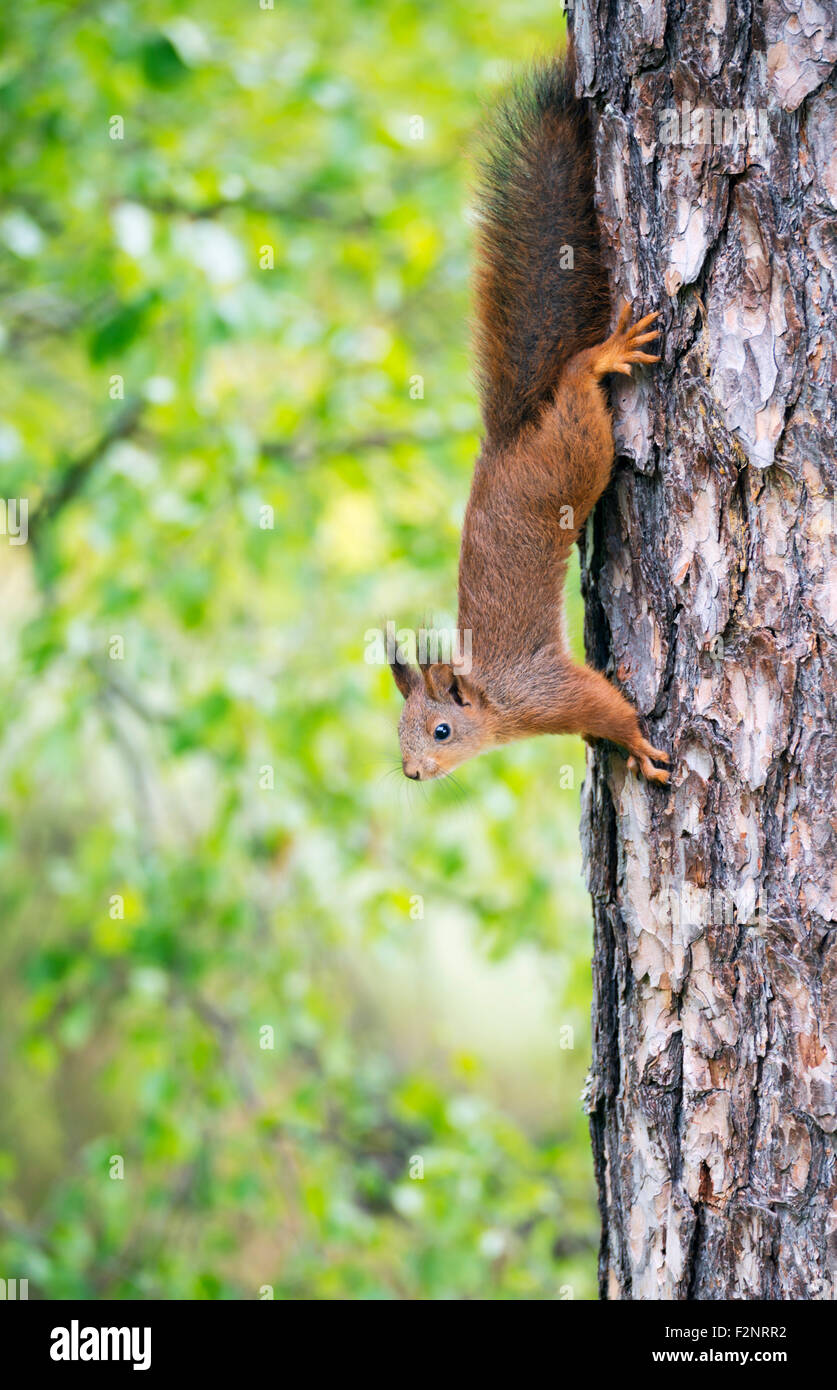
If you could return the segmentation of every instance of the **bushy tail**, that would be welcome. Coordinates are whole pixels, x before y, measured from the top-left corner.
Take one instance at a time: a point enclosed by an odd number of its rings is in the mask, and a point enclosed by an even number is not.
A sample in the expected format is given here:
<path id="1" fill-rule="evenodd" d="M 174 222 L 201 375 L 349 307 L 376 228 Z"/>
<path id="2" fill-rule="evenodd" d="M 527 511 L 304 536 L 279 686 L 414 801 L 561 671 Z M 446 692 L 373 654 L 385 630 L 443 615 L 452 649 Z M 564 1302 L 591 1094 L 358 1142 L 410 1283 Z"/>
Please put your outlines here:
<path id="1" fill-rule="evenodd" d="M 566 54 L 534 67 L 515 88 L 490 121 L 479 166 L 476 295 L 476 347 L 483 414 L 489 441 L 501 443 L 512 438 L 535 417 L 555 386 L 561 368 L 572 355 L 606 338 L 609 320 L 608 279 L 602 263 L 593 194 L 593 150 L 587 105 L 574 96 L 574 63 L 571 48 Z"/>

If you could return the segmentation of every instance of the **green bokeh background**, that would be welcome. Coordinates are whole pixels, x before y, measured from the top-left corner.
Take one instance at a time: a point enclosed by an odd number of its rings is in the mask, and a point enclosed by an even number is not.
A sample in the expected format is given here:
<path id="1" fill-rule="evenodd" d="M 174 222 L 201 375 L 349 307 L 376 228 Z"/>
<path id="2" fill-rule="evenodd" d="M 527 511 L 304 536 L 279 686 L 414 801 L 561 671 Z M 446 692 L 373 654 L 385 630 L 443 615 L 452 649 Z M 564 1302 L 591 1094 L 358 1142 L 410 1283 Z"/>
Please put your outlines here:
<path id="1" fill-rule="evenodd" d="M 481 110 L 520 62 L 564 40 L 560 7 L 553 3 L 280 3 L 28 3 L 2 18 L 0 274 L 2 496 L 29 500 L 29 544 L 0 539 L 0 910 L 0 1065 L 0 1277 L 30 1279 L 30 1297 L 63 1298 L 276 1298 L 541 1299 L 593 1297 L 597 1224 L 586 1122 L 579 1099 L 589 1058 L 590 926 L 577 842 L 583 744 L 555 738 L 509 748 L 462 768 L 460 787 L 408 785 L 396 771 L 399 700 L 387 671 L 363 660 L 370 630 L 392 616 L 401 626 L 454 619 L 458 538 L 480 426 L 468 359 L 468 152 Z M 581 606 L 572 576 L 568 625 L 580 652 Z"/>

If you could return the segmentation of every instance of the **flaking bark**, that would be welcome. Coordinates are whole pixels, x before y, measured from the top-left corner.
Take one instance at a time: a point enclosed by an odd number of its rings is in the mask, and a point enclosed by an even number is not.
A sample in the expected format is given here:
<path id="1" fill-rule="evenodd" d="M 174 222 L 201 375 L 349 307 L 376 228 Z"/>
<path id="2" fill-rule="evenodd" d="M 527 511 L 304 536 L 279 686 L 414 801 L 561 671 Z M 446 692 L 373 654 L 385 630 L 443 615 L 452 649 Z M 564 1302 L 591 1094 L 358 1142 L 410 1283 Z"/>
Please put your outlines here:
<path id="1" fill-rule="evenodd" d="M 618 464 L 613 482 L 587 527 L 583 558 L 588 656 L 618 680 L 643 715 L 650 740 L 676 755 L 671 790 L 650 786 L 627 772 L 624 755 L 607 746 L 590 752 L 582 835 L 595 919 L 593 1058 L 588 1104 L 602 1218 L 601 1294 L 612 1299 L 804 1299 L 837 1297 L 837 825 L 837 737 L 835 440 L 837 436 L 837 20 L 831 3 L 688 0 L 689 4 L 583 1 L 573 15 L 581 87 L 595 102 L 597 197 L 614 293 L 664 311 L 664 361 L 614 391 Z M 683 104 L 742 116 L 728 138 L 692 145 L 681 137 L 696 130 Z M 669 138 L 677 110 L 681 138 Z"/>

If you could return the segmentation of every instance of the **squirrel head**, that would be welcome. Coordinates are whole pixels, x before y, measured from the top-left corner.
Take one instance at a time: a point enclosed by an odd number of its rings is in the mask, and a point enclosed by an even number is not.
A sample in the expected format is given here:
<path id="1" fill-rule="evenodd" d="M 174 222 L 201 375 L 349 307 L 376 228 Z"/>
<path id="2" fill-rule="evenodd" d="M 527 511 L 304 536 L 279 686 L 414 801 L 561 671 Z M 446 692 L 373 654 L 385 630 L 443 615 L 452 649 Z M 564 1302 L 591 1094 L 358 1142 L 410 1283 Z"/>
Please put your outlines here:
<path id="1" fill-rule="evenodd" d="M 416 668 L 399 659 L 401 653 L 390 666 L 397 686 L 405 700 L 399 723 L 399 738 L 404 774 L 412 780 L 428 780 L 443 776 L 464 761 L 483 751 L 495 742 L 496 711 L 479 684 L 446 663 L 436 663 Z"/>

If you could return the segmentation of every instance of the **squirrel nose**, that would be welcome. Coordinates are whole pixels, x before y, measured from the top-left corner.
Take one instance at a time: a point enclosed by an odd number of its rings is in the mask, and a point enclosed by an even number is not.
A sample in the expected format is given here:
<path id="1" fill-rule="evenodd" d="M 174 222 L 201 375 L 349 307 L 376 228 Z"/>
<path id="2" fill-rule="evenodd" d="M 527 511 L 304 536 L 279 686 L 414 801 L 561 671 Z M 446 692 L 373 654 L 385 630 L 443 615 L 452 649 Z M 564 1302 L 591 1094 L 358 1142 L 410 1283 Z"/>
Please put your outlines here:
<path id="1" fill-rule="evenodd" d="M 405 776 L 412 780 L 420 780 L 421 774 L 419 769 L 411 770 L 405 762 L 402 765 Z"/>

